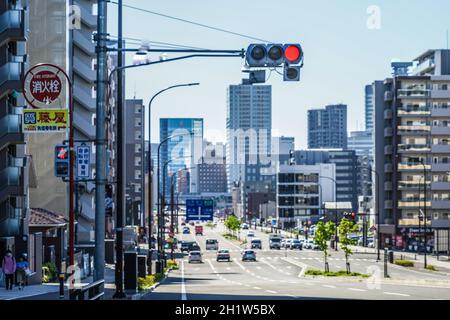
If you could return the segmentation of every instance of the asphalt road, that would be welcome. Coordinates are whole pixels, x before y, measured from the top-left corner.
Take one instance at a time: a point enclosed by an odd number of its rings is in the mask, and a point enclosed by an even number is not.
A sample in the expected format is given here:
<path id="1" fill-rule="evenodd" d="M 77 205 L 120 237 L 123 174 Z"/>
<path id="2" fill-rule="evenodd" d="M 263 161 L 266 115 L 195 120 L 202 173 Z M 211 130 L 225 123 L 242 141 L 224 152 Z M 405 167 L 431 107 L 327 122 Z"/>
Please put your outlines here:
<path id="1" fill-rule="evenodd" d="M 202 250 L 204 263 L 189 264 L 186 256 L 179 260 L 180 269 L 172 272 L 156 290 L 143 297 L 148 300 L 232 300 L 319 299 L 366 299 L 370 300 L 415 299 L 450 299 L 450 274 L 411 270 L 389 264 L 389 279 L 383 279 L 383 262 L 376 262 L 376 254 L 354 254 L 350 260 L 352 271 L 373 275 L 368 279 L 342 277 L 328 278 L 304 276 L 305 269 L 324 269 L 323 253 L 319 251 L 305 250 L 268 250 L 268 235 L 257 230 L 255 236 L 263 241 L 263 250 L 257 250 L 257 262 L 242 262 L 240 258 L 241 252 L 249 244 L 240 246 L 236 242 L 225 239 L 222 235 L 225 231 L 223 225 L 212 229 L 204 226 L 204 236 L 193 236 L 194 227 L 191 227 L 191 234 L 180 236 L 182 240 L 197 240 Z M 208 237 L 219 240 L 219 247 L 231 251 L 232 262 L 217 262 L 215 258 L 216 251 L 205 251 L 205 241 Z M 332 252 L 329 261 L 331 271 L 345 270 L 345 259 L 342 251 Z M 247 231 L 241 231 L 241 238 L 245 238 Z"/>

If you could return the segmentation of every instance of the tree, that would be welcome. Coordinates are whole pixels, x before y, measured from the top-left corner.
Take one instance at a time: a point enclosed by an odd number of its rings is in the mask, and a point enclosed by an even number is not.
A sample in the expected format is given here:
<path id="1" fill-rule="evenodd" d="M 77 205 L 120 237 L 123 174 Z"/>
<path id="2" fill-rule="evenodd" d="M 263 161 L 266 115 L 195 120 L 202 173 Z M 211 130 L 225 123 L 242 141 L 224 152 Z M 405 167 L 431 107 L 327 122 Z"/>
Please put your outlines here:
<path id="1" fill-rule="evenodd" d="M 343 218 L 340 223 L 338 229 L 340 241 L 340 246 L 343 251 L 344 251 L 345 255 L 346 263 L 346 267 L 347 273 L 350 273 L 350 265 L 349 260 L 348 260 L 351 254 L 353 254 L 352 250 L 351 250 L 350 246 L 356 244 L 356 240 L 354 240 L 350 238 L 350 234 L 358 231 L 358 226 L 356 223 L 345 218 Z"/>
<path id="2" fill-rule="evenodd" d="M 321 220 L 317 225 L 315 230 L 314 241 L 319 247 L 320 250 L 323 251 L 324 255 L 325 267 L 325 272 L 329 272 L 329 265 L 327 259 L 329 255 L 328 246 L 328 242 L 331 238 L 333 234 L 334 236 L 336 226 L 335 225 L 332 221 L 328 221 L 325 225 Z"/>
<path id="3" fill-rule="evenodd" d="M 238 218 L 236 216 L 232 215 L 225 220 L 225 226 L 228 230 L 234 234 L 234 232 L 240 229 L 240 222 Z"/>

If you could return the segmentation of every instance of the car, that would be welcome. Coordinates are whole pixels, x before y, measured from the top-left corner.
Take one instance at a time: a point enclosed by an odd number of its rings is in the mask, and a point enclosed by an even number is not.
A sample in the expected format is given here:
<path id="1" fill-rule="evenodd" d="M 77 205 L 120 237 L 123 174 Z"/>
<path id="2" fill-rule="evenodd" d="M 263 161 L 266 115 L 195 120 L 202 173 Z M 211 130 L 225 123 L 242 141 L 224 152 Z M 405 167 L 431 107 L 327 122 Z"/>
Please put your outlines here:
<path id="1" fill-rule="evenodd" d="M 192 241 L 183 241 L 181 242 L 180 251 L 183 252 L 189 252 L 190 245 L 191 246 L 194 242 Z"/>
<path id="2" fill-rule="evenodd" d="M 206 242 L 206 250 L 218 250 L 218 241 L 215 239 L 207 239 Z"/>
<path id="3" fill-rule="evenodd" d="M 292 239 L 283 239 L 281 245 L 281 247 L 286 249 L 290 248 L 290 246 Z"/>
<path id="4" fill-rule="evenodd" d="M 189 254 L 188 262 L 191 263 L 195 262 L 202 263 L 202 255 L 200 251 L 190 251 Z"/>
<path id="5" fill-rule="evenodd" d="M 189 227 L 184 227 L 183 230 L 183 234 L 190 234 L 190 231 Z"/>
<path id="6" fill-rule="evenodd" d="M 203 226 L 199 225 L 201 226 L 195 226 L 195 235 L 202 235 L 203 237 Z"/>
<path id="7" fill-rule="evenodd" d="M 181 222 L 181 226 L 186 226 L 186 223 L 185 222 Z"/>
<path id="8" fill-rule="evenodd" d="M 302 250 L 302 242 L 300 240 L 294 239 L 290 242 L 290 246 L 289 247 L 291 250 L 296 249 Z"/>
<path id="9" fill-rule="evenodd" d="M 255 235 L 254 231 L 248 231 L 247 236 L 248 237 L 254 237 Z"/>
<path id="10" fill-rule="evenodd" d="M 272 237 L 269 241 L 269 248 L 272 249 L 281 249 L 281 240 L 282 242 L 281 238 L 277 237 Z"/>
<path id="11" fill-rule="evenodd" d="M 189 252 L 194 251 L 201 251 L 201 249 L 199 245 L 197 244 L 199 243 L 193 242 L 192 242 L 189 247 L 188 250 Z"/>
<path id="12" fill-rule="evenodd" d="M 242 254 L 242 260 L 243 262 L 248 261 L 255 261 L 256 263 L 256 254 L 254 250 L 244 250 Z"/>
<path id="13" fill-rule="evenodd" d="M 310 240 L 305 240 L 304 247 L 304 248 L 314 250 L 318 250 L 319 248 L 319 247 L 314 241 L 309 239 Z"/>
<path id="14" fill-rule="evenodd" d="M 194 221 L 192 221 L 188 223 L 190 224 L 188 225 L 194 226 L 195 225 Z"/>
<path id="15" fill-rule="evenodd" d="M 249 228 L 248 224 L 245 223 L 241 225 L 241 228 L 244 230 L 248 230 Z"/>
<path id="16" fill-rule="evenodd" d="M 251 248 L 254 249 L 262 249 L 262 241 L 259 239 L 252 239 L 251 244 Z"/>
<path id="17" fill-rule="evenodd" d="M 231 258 L 229 250 L 225 249 L 222 249 L 217 251 L 217 255 L 216 258 L 217 262 L 225 260 L 229 262 L 231 261 Z"/>

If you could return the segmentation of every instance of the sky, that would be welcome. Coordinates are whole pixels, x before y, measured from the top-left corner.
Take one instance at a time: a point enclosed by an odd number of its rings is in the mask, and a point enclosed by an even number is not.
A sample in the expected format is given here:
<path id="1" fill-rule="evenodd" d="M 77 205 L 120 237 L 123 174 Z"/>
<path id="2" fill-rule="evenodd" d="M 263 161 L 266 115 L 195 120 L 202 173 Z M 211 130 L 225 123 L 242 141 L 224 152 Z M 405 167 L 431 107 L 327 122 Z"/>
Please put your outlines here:
<path id="1" fill-rule="evenodd" d="M 282 75 L 273 72 L 267 83 L 272 85 L 272 125 L 273 135 L 295 136 L 297 149 L 307 148 L 307 109 L 338 103 L 348 104 L 348 131 L 364 130 L 364 85 L 390 76 L 390 61 L 395 60 L 409 61 L 428 49 L 446 48 L 446 30 L 450 30 L 450 1 L 446 0 L 308 0 L 286 0 L 282 1 L 260 0 L 166 0 L 162 1 L 142 0 L 122 0 L 125 4 L 248 35 L 275 43 L 301 43 L 305 56 L 300 82 L 283 82 Z M 200 86 L 174 89 L 159 96 L 152 105 L 151 141 L 159 141 L 159 117 L 204 117 L 204 137 L 212 142 L 225 141 L 225 134 L 227 99 L 227 86 L 241 83 L 244 60 L 240 58 L 196 58 L 187 60 L 126 70 L 126 97 L 143 99 L 146 106 L 153 94 L 170 85 L 200 81 Z M 242 49 L 257 41 L 188 24 L 124 7 L 124 37 L 212 49 Z M 113 36 L 117 35 L 117 5 L 108 4 L 108 32 Z M 126 64 L 131 64 L 133 56 L 129 54 L 126 59 Z M 158 55 L 151 55 L 151 60 L 158 60 Z"/>

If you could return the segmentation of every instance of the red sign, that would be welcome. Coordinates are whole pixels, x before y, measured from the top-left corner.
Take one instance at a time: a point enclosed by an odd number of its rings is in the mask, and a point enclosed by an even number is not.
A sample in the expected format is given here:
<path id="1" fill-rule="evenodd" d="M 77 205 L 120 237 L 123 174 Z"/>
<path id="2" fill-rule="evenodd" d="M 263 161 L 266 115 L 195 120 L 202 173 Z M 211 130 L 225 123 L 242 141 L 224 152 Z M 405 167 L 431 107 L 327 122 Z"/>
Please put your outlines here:
<path id="1" fill-rule="evenodd" d="M 57 74 L 51 71 L 43 70 L 33 75 L 30 81 L 30 92 L 34 99 L 42 103 L 49 104 L 56 100 L 60 96 L 61 92 L 61 81 Z"/>

